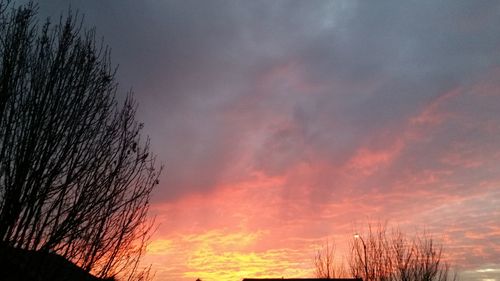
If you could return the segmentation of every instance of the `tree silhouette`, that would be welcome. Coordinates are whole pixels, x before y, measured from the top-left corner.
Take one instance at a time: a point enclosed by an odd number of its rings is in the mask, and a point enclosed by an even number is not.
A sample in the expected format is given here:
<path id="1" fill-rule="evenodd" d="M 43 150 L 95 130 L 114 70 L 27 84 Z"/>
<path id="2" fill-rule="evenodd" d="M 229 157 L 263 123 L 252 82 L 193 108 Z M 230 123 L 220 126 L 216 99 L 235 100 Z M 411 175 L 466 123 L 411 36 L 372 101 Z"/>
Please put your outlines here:
<path id="1" fill-rule="evenodd" d="M 11 246 L 24 249 L 55 252 L 100 277 L 113 276 L 121 271 L 127 278 L 137 277 L 139 259 L 143 253 L 151 228 L 147 215 L 150 194 L 158 179 L 161 170 L 149 150 L 149 139 L 141 138 L 142 125 L 135 120 L 136 104 L 130 92 L 121 103 L 116 97 L 115 69 L 111 66 L 108 46 L 96 42 L 94 30 L 84 30 L 78 16 L 69 12 L 67 17 L 61 17 L 58 24 L 53 24 L 48 20 L 41 26 L 36 19 L 37 6 L 32 3 L 15 7 L 1 0 L 0 10 L 0 241 Z"/>
<path id="2" fill-rule="evenodd" d="M 336 250 L 335 243 L 327 241 L 323 247 L 317 251 L 314 261 L 315 271 L 315 276 L 318 278 L 328 279 L 344 277 L 346 273 L 342 263 L 338 264 L 336 260 Z"/>
<path id="3" fill-rule="evenodd" d="M 456 280 L 456 275 L 451 274 L 449 265 L 442 260 L 443 256 L 443 246 L 439 244 L 430 236 L 424 233 L 410 237 L 397 228 L 388 231 L 384 225 L 380 224 L 375 228 L 370 225 L 368 227 L 368 231 L 365 235 L 356 234 L 351 242 L 351 249 L 349 266 L 351 273 L 354 277 L 362 277 L 363 280 L 372 281 L 380 281 L 384 280 L 391 281 L 439 281 Z"/>

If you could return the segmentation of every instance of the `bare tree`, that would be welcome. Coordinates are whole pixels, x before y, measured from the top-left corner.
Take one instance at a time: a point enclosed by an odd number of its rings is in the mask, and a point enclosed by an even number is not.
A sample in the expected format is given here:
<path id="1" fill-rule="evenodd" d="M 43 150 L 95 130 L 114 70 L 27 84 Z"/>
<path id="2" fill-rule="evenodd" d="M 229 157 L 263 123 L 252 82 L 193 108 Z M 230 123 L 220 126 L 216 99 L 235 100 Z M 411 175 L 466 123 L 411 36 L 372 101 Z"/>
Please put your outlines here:
<path id="1" fill-rule="evenodd" d="M 336 247 L 334 242 L 327 241 L 317 252 L 315 256 L 314 262 L 315 270 L 315 276 L 318 278 L 322 278 L 327 279 L 344 277 L 346 274 L 346 272 L 342 262 L 339 263 L 336 259 Z"/>
<path id="2" fill-rule="evenodd" d="M 155 158 L 149 151 L 149 140 L 141 137 L 142 124 L 135 121 L 136 104 L 130 93 L 120 105 L 116 97 L 115 69 L 111 65 L 108 47 L 96 43 L 94 30 L 84 30 L 80 20 L 70 12 L 66 18 L 61 17 L 58 24 L 53 24 L 48 20 L 41 26 L 36 19 L 37 6 L 31 3 L 15 8 L 5 2 L 0 2 L 0 230 L 1 242 L 20 248 L 55 252 L 74 262 L 87 271 L 102 277 L 113 276 L 123 271 L 130 278 L 134 277 L 151 229 L 147 219 L 150 194 L 158 179 L 161 170 L 155 162 Z"/>
<path id="3" fill-rule="evenodd" d="M 386 231 L 385 227 L 380 225 L 375 232 L 370 224 L 369 226 L 367 235 L 356 234 L 350 244 L 351 251 L 350 255 L 349 264 L 351 274 L 356 277 L 361 277 L 365 280 L 390 280 L 392 261 L 390 254 Z"/>
<path id="4" fill-rule="evenodd" d="M 399 281 L 439 281 L 456 280 L 457 276 L 450 273 L 450 268 L 448 264 L 443 261 L 443 247 L 439 244 L 429 235 L 425 233 L 419 235 L 418 233 L 411 237 L 402 232 L 399 228 L 395 228 L 390 231 L 387 230 L 385 225 L 380 224 L 376 227 L 368 226 L 368 231 L 364 235 L 356 234 L 350 244 L 351 248 L 349 267 L 352 275 L 356 277 L 361 277 L 365 280 L 374 281 L 390 280 Z"/>

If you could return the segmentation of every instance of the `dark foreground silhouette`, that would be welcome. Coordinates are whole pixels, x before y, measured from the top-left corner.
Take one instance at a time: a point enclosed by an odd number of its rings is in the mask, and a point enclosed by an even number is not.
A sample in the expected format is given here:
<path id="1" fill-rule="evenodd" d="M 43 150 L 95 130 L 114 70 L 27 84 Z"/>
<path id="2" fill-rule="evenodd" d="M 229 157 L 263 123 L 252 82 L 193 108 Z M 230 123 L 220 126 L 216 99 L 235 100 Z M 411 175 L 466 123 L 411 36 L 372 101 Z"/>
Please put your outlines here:
<path id="1" fill-rule="evenodd" d="M 114 281 L 114 278 L 107 278 L 105 279 L 97 278 L 61 256 L 54 253 L 39 251 L 34 251 L 15 248 L 0 243 L 0 279 L 4 281 L 97 281 L 99 280 Z"/>
<path id="2" fill-rule="evenodd" d="M 363 281 L 363 279 L 359 278 L 246 278 L 242 280 L 245 281 L 323 281 L 321 280 L 328 281 Z"/>

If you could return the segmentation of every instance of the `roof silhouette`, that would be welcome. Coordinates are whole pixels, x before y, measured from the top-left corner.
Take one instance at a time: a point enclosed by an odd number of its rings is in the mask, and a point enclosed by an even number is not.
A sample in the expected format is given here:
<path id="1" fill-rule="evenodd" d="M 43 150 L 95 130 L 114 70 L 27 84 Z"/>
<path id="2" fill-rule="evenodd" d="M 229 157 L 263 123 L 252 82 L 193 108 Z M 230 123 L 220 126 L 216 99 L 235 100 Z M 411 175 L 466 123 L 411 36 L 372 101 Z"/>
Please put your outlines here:
<path id="1" fill-rule="evenodd" d="M 113 278 L 100 278 L 96 277 L 59 255 L 54 253 L 16 248 L 9 246 L 0 241 L 0 280 L 5 281 L 31 281 L 35 280 L 40 281 L 108 281 L 116 280 Z"/>
<path id="2" fill-rule="evenodd" d="M 282 280 L 291 281 L 362 281 L 362 278 L 246 278 L 241 281 L 284 281 Z"/>

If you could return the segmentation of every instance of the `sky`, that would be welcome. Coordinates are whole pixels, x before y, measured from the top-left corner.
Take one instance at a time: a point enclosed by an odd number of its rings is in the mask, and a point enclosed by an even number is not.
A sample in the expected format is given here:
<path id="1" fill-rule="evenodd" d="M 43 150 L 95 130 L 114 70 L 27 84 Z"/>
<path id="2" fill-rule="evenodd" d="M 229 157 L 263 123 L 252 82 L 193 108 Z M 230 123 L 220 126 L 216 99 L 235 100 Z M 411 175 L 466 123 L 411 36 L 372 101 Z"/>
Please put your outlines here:
<path id="1" fill-rule="evenodd" d="M 306 277 L 312 275 L 314 254 L 327 240 L 336 242 L 338 259 L 346 258 L 347 244 L 355 232 L 364 233 L 369 222 L 385 222 L 411 233 L 425 230 L 444 245 L 447 259 L 464 280 L 500 281 L 500 1 L 267 1 L 65 0 L 44 0 L 39 3 L 40 16 L 57 17 L 70 6 L 83 14 L 87 25 L 96 27 L 97 33 L 112 49 L 112 62 L 119 66 L 117 77 L 122 94 L 132 88 L 139 105 L 137 118 L 145 124 L 144 133 L 151 138 L 152 149 L 165 167 L 159 186 L 152 195 L 151 213 L 159 224 L 144 259 L 156 272 L 154 280 L 240 280 L 245 277 Z"/>

